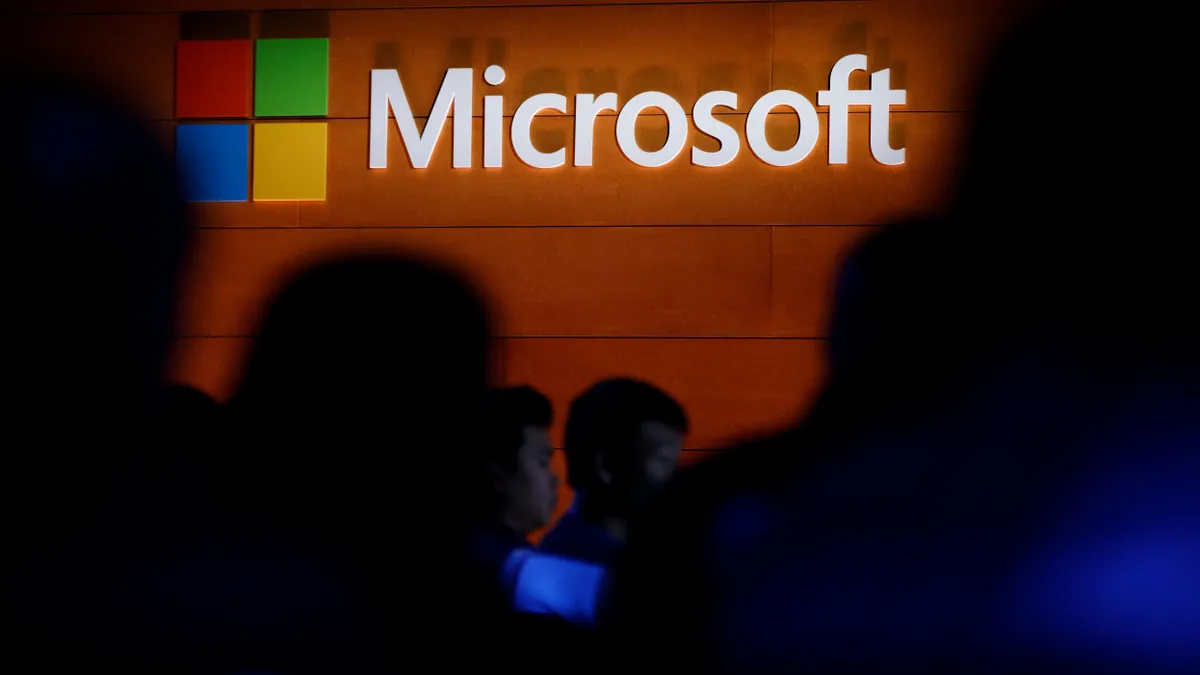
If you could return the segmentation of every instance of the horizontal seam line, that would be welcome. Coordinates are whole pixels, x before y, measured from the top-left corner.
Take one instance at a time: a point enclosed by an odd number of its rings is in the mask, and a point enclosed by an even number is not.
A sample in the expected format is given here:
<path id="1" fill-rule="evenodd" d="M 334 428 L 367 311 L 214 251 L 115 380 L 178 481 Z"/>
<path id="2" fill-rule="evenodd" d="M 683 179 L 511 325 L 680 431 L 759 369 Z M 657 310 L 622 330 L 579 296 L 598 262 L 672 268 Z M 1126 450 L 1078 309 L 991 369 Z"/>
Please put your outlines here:
<path id="1" fill-rule="evenodd" d="M 307 12 L 337 12 L 458 10 L 558 8 L 572 8 L 654 6 L 667 7 L 676 6 L 731 5 L 799 4 L 836 3 L 852 2 L 856 0 L 780 0 L 739 2 L 727 0 L 668 2 L 657 2 L 652 0 L 636 1 L 630 2 L 598 2 L 583 4 L 557 3 L 540 4 L 534 3 L 523 3 L 480 5 L 442 5 L 434 4 L 399 7 L 340 7 L 312 8 L 300 10 L 276 10 L 242 9 L 219 10 L 219 13 L 267 13 L 300 11 Z M 133 12 L 80 10 L 61 12 L 46 11 L 38 12 L 18 12 L 17 16 L 52 17 L 59 16 L 156 16 L 201 13 L 209 10 L 191 10 L 185 11 L 165 9 Z M 863 2 L 875 2 L 875 0 L 857 0 Z M 309 37 L 326 37 L 321 34 Z"/>
<path id="2" fill-rule="evenodd" d="M 885 224 L 783 224 L 729 224 L 698 223 L 692 224 L 541 224 L 519 225 L 515 224 L 499 225 L 407 225 L 403 226 L 389 225 L 370 226 L 312 225 L 282 225 L 278 226 L 234 225 L 223 226 L 201 225 L 191 226 L 194 231 L 272 231 L 289 230 L 310 231 L 381 230 L 480 230 L 581 229 L 685 229 L 689 228 L 704 229 L 720 228 L 739 229 L 764 228 L 881 228 Z M 309 203 L 323 205 L 327 202 L 189 202 L 194 206 L 206 204 L 246 204 L 286 206 Z"/>
<path id="3" fill-rule="evenodd" d="M 810 341 L 826 341 L 829 337 L 805 336 L 660 336 L 637 335 L 496 335 L 489 338 L 495 340 L 633 340 L 656 341 Z M 195 335 L 176 335 L 171 339 L 235 339 L 240 340 L 257 338 L 256 334 L 236 335 L 199 334 Z"/>
<path id="4" fill-rule="evenodd" d="M 339 117 L 321 116 L 298 116 L 296 117 L 247 117 L 171 118 L 157 117 L 148 120 L 157 123 L 174 122 L 184 124 L 225 123 L 272 123 L 338 121 L 370 121 L 370 116 L 343 116 Z M 891 110 L 890 115 L 916 114 L 921 115 L 958 115 L 969 114 L 974 111 L 964 109 L 960 110 Z M 748 117 L 749 113 L 735 112 L 731 113 L 713 113 L 714 118 L 741 118 Z M 576 118 L 574 114 L 538 114 L 537 118 Z M 795 116 L 794 112 L 774 111 L 767 114 L 771 116 Z M 665 113 L 644 112 L 640 116 L 653 117 L 666 117 Z M 851 110 L 848 114 L 863 116 L 870 115 L 870 111 L 857 111 Z M 414 121 L 422 120 L 428 121 L 428 116 L 414 116 Z M 617 114 L 604 114 L 597 117 L 617 117 Z M 817 116 L 828 115 L 828 111 L 819 111 Z M 513 119 L 515 115 L 504 115 L 504 119 L 509 120 Z M 483 119 L 483 115 L 472 115 L 472 119 Z M 686 118 L 693 119 L 692 113 L 685 113 Z M 389 120 L 395 118 L 389 115 Z"/>

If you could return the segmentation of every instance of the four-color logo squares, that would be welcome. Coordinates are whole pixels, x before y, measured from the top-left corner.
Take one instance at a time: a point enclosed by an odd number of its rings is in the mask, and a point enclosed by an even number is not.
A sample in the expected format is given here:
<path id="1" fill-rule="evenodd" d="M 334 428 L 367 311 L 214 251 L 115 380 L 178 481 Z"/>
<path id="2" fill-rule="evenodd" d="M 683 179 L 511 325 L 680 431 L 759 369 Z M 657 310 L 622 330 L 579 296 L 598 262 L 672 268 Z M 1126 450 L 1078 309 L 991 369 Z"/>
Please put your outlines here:
<path id="1" fill-rule="evenodd" d="M 304 120 L 328 115 L 328 38 L 322 38 L 182 41 L 177 48 L 176 99 L 176 150 L 191 202 L 320 201 L 326 198 L 327 121 Z"/>

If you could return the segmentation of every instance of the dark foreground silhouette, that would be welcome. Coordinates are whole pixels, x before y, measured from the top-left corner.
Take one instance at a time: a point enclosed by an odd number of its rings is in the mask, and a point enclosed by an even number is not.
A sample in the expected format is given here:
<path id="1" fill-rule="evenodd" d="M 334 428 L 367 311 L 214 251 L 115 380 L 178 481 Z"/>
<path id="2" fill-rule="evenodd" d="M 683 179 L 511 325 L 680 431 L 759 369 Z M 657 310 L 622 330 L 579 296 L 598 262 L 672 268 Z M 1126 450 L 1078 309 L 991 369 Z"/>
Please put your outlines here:
<path id="1" fill-rule="evenodd" d="M 843 272 L 832 339 L 833 378 L 805 422 L 784 435 L 747 444 L 681 477 L 630 541 L 629 556 L 617 577 L 608 631 L 648 667 L 712 673 L 1183 673 L 1200 667 L 1198 644 L 1200 588 L 1185 572 L 1199 560 L 1196 447 L 1200 447 L 1197 332 L 1186 310 L 1199 287 L 1179 220 L 1188 196 L 1169 157 L 1188 148 L 1186 139 L 1111 143 L 1111 120 L 1083 104 L 1098 92 L 1111 90 L 1113 71 L 1065 65 L 1094 52 L 1097 35 L 1122 35 L 1125 56 L 1118 71 L 1155 90 L 1173 77 L 1159 65 L 1185 43 L 1177 29 L 1135 12 L 1115 14 L 1081 3 L 1061 3 L 1020 28 L 999 53 L 984 84 L 956 200 L 947 214 L 890 228 L 864 244 Z M 1153 123 L 1129 110 L 1130 125 Z"/>

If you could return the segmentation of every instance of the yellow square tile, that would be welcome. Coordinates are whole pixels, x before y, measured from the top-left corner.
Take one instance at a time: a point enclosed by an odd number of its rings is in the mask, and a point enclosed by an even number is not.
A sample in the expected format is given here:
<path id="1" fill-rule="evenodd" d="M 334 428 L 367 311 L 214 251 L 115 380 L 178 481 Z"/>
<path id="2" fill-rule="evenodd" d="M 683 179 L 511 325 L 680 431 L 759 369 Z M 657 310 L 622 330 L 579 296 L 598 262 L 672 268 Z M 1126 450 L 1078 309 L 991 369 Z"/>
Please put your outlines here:
<path id="1" fill-rule="evenodd" d="M 253 201 L 324 201 L 326 196 L 327 122 L 287 123 L 283 121 L 254 124 Z"/>

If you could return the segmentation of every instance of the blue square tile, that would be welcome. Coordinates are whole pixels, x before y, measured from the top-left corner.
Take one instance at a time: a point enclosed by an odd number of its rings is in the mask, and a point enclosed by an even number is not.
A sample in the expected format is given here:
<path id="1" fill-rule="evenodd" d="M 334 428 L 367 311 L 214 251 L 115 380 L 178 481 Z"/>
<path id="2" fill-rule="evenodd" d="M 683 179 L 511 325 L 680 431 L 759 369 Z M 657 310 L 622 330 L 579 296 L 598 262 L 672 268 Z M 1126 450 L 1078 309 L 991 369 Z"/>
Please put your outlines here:
<path id="1" fill-rule="evenodd" d="M 195 202 L 231 202 L 248 201 L 250 149 L 249 124 L 179 124 L 176 129 L 176 158 L 183 178 L 187 200 Z"/>

